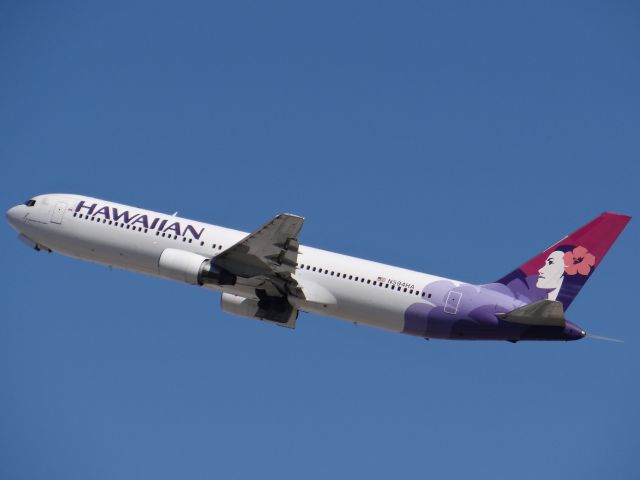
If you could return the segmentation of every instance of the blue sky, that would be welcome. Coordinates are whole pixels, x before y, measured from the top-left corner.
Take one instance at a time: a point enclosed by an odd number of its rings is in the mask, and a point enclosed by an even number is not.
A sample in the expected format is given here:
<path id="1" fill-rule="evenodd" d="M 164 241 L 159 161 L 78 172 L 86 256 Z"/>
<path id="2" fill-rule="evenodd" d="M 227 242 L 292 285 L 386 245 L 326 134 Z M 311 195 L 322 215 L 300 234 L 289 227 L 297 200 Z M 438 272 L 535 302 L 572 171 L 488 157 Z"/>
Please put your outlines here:
<path id="1" fill-rule="evenodd" d="M 284 210 L 305 216 L 302 243 L 471 282 L 493 281 L 604 210 L 639 216 L 640 8 L 636 2 L 319 2 L 4 2 L 0 6 L 0 198 L 5 209 L 41 192 L 76 192 L 250 231 Z M 13 479 L 214 478 L 436 477 L 547 478 L 638 478 L 640 335 L 636 305 L 638 218 L 632 221 L 569 311 L 568 318 L 594 333 L 626 339 L 623 345 L 588 340 L 570 343 L 429 342 L 312 315 L 302 315 L 295 332 L 221 313 L 217 295 L 195 288 L 33 251 L 20 244 L 6 222 L 0 228 L 4 313 L 0 318 L 0 477 Z"/>

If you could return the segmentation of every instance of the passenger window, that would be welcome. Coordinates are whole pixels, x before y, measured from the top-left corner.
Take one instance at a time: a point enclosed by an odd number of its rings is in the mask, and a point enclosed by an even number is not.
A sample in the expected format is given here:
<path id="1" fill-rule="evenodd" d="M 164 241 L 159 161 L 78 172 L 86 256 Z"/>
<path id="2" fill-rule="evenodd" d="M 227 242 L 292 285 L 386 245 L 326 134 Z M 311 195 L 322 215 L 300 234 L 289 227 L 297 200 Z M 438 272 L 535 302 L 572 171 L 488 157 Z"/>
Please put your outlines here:
<path id="1" fill-rule="evenodd" d="M 369 278 L 367 281 L 367 284 L 370 284 L 371 282 L 371 281 Z"/>
<path id="2" fill-rule="evenodd" d="M 192 243 L 192 240 L 194 239 L 190 239 L 189 238 L 188 243 Z"/>
<path id="3" fill-rule="evenodd" d="M 314 268 L 311 270 L 315 272 L 316 271 L 316 267 L 312 267 Z"/>
<path id="4" fill-rule="evenodd" d="M 388 288 L 389 286 L 389 284 L 385 284 L 385 288 Z"/>
<path id="5" fill-rule="evenodd" d="M 204 241 L 201 241 L 200 244 L 200 246 L 204 246 Z"/>
<path id="6" fill-rule="evenodd" d="M 351 275 L 349 275 L 349 280 L 352 280 L 353 276 Z"/>

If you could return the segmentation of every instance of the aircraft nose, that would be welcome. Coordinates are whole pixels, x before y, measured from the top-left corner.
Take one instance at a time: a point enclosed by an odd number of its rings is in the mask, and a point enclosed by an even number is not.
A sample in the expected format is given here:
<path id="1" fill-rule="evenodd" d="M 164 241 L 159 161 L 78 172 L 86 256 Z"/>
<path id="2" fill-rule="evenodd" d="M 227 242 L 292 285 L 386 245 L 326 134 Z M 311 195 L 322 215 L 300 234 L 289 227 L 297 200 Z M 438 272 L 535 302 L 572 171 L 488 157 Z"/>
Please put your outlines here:
<path id="1" fill-rule="evenodd" d="M 11 208 L 6 212 L 6 216 L 8 221 L 13 228 L 18 229 L 18 227 L 17 226 L 20 220 L 20 206 L 15 206 Z"/>

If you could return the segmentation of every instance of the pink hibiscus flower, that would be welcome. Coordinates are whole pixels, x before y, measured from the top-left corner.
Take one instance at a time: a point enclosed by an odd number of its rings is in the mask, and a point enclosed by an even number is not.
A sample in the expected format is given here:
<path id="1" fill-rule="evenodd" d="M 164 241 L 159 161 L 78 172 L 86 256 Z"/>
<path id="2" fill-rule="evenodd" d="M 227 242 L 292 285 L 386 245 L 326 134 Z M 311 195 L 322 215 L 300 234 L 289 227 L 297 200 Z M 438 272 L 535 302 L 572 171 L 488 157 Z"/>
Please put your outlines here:
<path id="1" fill-rule="evenodd" d="M 595 264 L 595 256 L 588 252 L 586 248 L 582 246 L 578 246 L 572 251 L 564 253 L 565 273 L 568 275 L 573 275 L 578 274 L 587 276 L 591 269 Z"/>

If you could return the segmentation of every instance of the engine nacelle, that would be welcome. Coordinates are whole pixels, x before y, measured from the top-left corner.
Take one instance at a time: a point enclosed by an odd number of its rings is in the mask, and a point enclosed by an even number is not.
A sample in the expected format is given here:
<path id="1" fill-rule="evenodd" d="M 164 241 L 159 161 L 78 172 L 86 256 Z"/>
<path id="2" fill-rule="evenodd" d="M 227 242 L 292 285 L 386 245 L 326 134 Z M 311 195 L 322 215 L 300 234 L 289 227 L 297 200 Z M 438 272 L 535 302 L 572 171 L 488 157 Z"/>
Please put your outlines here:
<path id="1" fill-rule="evenodd" d="M 263 297 L 258 300 L 243 297 L 227 293 L 222 293 L 221 300 L 221 307 L 224 312 L 249 318 L 266 320 L 280 324 L 294 329 L 298 314 L 298 310 L 290 305 L 286 299 L 278 297 Z"/>
<path id="2" fill-rule="evenodd" d="M 161 275 L 175 280 L 195 285 L 213 284 L 214 285 L 234 285 L 236 282 L 236 276 L 224 270 L 218 269 L 211 264 L 211 260 L 206 257 L 186 251 L 177 249 L 167 248 L 161 254 L 158 265 L 158 270 Z"/>

